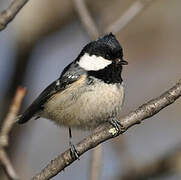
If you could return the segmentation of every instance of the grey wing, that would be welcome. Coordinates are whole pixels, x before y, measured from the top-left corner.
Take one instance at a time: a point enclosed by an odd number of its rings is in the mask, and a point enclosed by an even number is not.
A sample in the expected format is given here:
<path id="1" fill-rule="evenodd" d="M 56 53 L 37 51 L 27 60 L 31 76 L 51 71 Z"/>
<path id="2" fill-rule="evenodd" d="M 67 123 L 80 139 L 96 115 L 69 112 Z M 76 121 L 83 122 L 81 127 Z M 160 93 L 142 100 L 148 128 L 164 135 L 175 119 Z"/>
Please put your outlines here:
<path id="1" fill-rule="evenodd" d="M 50 97 L 59 90 L 55 88 L 57 88 L 56 85 L 56 81 L 55 81 L 47 87 L 38 97 L 27 109 L 23 114 L 19 116 L 18 123 L 21 124 L 25 123 L 26 122 L 34 116 L 35 114 L 43 109 L 43 105 L 47 100 Z"/>
<path id="2" fill-rule="evenodd" d="M 70 65 L 65 68 L 61 75 L 59 79 L 55 81 L 46 88 L 38 97 L 27 109 L 23 114 L 19 116 L 18 121 L 19 124 L 22 124 L 26 122 L 34 116 L 40 111 L 43 110 L 44 106 L 44 105 L 49 98 L 56 93 L 64 90 L 69 87 L 69 85 L 78 80 L 83 73 L 85 73 L 83 70 L 76 66 L 74 65 L 76 64 L 71 63 Z"/>

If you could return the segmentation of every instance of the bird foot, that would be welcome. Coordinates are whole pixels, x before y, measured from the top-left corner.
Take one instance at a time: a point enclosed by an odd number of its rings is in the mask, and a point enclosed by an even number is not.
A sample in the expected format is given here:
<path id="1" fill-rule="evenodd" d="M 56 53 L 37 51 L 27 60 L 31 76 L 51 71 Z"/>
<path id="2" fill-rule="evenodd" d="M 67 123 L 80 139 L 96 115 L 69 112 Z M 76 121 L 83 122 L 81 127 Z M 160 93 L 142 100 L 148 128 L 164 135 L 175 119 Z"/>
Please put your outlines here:
<path id="1" fill-rule="evenodd" d="M 109 121 L 110 124 L 115 128 L 116 132 L 114 136 L 116 136 L 120 134 L 125 131 L 125 129 L 123 125 L 115 118 L 111 118 Z"/>
<path id="2" fill-rule="evenodd" d="M 71 156 L 73 159 L 77 159 L 80 160 L 79 157 L 79 156 L 74 144 L 70 143 L 70 152 Z"/>

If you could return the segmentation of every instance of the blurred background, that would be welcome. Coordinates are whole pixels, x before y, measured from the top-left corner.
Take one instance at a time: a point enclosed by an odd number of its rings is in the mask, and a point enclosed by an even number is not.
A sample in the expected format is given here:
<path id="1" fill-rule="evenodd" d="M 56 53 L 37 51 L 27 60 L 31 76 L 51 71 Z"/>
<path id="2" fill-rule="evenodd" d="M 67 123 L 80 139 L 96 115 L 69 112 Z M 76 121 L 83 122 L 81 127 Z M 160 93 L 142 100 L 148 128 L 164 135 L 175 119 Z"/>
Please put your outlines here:
<path id="1" fill-rule="evenodd" d="M 22 85 L 28 88 L 28 93 L 25 97 L 21 112 L 37 97 L 42 90 L 59 76 L 65 66 L 73 60 L 78 54 L 84 45 L 89 42 L 91 38 L 81 23 L 71 0 L 46 0 L 40 1 L 34 0 L 30 0 L 4 31 L 0 32 L 0 116 L 1 122 L 6 114 L 14 93 L 18 85 Z M 130 111 L 151 99 L 158 96 L 173 85 L 181 78 L 181 63 L 180 59 L 181 53 L 181 38 L 180 34 L 181 30 L 181 0 L 154 0 L 136 17 L 123 29 L 116 34 L 124 50 L 124 57 L 130 64 L 124 68 L 123 76 L 126 86 L 126 98 L 124 107 L 122 113 L 122 117 Z M 139 172 L 146 173 L 148 169 L 151 172 L 154 168 L 153 164 L 169 154 L 173 155 L 173 152 L 181 147 L 181 101 L 177 100 L 174 104 L 163 110 L 158 114 L 147 121 L 132 128 L 121 136 L 103 143 L 103 153 L 101 179 L 108 180 L 134 179 L 126 175 Z M 15 126 L 11 135 L 9 151 L 13 164 L 20 177 L 25 180 L 29 179 L 47 165 L 49 161 L 68 148 L 68 129 L 62 127 L 60 128 L 48 120 L 42 118 L 36 121 L 33 120 L 26 124 L 21 126 Z M 98 27 L 102 32 L 113 22 L 118 19 L 135 1 L 133 0 L 86 0 L 87 6 Z M 92 150 L 81 156 L 80 161 L 77 161 L 53 178 L 54 180 L 85 179 L 89 179 L 91 155 Z M 176 152 L 178 156 L 172 161 L 171 168 L 165 169 L 164 163 L 160 165 L 160 172 L 142 179 L 171 180 L 177 180 L 181 179 L 181 153 Z M 91 132 L 73 130 L 73 141 L 77 143 Z M 0 11 L 5 10 L 10 2 L 5 0 L 0 0 Z M 3 170 L 0 168 L 0 178 L 3 179 Z"/>

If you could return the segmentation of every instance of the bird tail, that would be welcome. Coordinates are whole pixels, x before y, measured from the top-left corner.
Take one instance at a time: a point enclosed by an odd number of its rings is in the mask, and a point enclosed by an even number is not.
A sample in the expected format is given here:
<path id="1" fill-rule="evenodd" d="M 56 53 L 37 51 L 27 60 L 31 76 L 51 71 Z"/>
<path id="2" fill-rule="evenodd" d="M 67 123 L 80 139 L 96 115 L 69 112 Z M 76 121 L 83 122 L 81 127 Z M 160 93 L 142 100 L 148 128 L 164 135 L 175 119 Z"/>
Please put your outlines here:
<path id="1" fill-rule="evenodd" d="M 30 118 L 28 118 L 23 114 L 18 116 L 17 116 L 15 121 L 17 122 L 15 123 L 22 124 L 23 124 L 27 122 Z"/>
<path id="2" fill-rule="evenodd" d="M 34 109 L 32 108 L 28 108 L 24 113 L 18 116 L 17 115 L 16 122 L 19 124 L 23 124 L 30 120 L 35 114 Z"/>
<path id="3" fill-rule="evenodd" d="M 22 115 L 18 115 L 17 117 L 16 115 L 15 122 L 15 123 L 19 123 L 19 121 Z"/>

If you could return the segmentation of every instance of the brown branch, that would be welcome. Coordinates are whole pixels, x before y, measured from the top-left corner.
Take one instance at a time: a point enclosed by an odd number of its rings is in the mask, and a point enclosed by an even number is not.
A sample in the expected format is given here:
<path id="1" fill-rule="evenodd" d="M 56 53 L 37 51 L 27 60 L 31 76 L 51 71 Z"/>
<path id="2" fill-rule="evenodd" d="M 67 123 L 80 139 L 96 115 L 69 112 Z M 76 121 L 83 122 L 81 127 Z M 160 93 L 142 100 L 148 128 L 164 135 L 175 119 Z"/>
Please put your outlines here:
<path id="1" fill-rule="evenodd" d="M 5 171 L 5 172 L 9 178 L 9 179 L 13 180 L 17 180 L 19 179 L 17 174 L 13 167 L 11 162 L 4 148 L 4 147 L 8 146 L 8 137 L 11 130 L 15 122 L 16 117 L 19 111 L 23 98 L 25 95 L 26 94 L 26 90 L 24 88 L 20 87 L 17 90 L 11 106 L 10 107 L 9 111 L 6 118 L 5 119 L 1 128 L 0 135 L 0 162 L 2 165 Z"/>
<path id="2" fill-rule="evenodd" d="M 98 30 L 96 25 L 87 8 L 84 0 L 72 0 L 74 4 L 75 9 L 77 12 L 83 25 L 92 39 L 96 39 L 99 35 L 99 30 Z"/>
<path id="3" fill-rule="evenodd" d="M 19 86 L 16 92 L 15 96 L 11 105 L 8 113 L 2 125 L 0 133 L 0 146 L 4 146 L 2 147 L 8 146 L 8 139 L 9 133 L 11 130 L 15 122 L 15 119 L 19 111 L 21 104 L 21 103 L 23 99 L 26 94 L 26 90 L 24 88 L 20 87 Z"/>
<path id="4" fill-rule="evenodd" d="M 133 3 L 119 19 L 114 22 L 109 26 L 107 28 L 105 32 L 109 33 L 110 32 L 117 34 L 115 33 L 117 33 L 129 24 L 129 22 L 130 22 L 139 14 L 147 7 L 148 7 L 149 3 L 150 5 L 152 1 L 153 3 L 153 0 L 137 0 L 137 1 Z"/>
<path id="5" fill-rule="evenodd" d="M 0 14 L 0 31 L 1 31 L 6 28 L 7 25 L 14 19 L 17 14 L 21 9 L 28 1 L 29 0 L 14 0 L 9 6 L 8 8 L 1 13 Z"/>
<path id="6" fill-rule="evenodd" d="M 18 180 L 19 178 L 15 171 L 9 158 L 5 150 L 3 150 L 5 149 L 0 147 L 0 162 L 5 172 L 9 179 L 14 180 Z"/>
<path id="7" fill-rule="evenodd" d="M 157 98 L 152 100 L 145 104 L 144 104 L 134 111 L 130 112 L 128 115 L 123 118 L 119 120 L 122 125 L 122 132 L 123 134 L 126 130 L 134 125 L 141 123 L 144 120 L 154 115 L 160 111 L 162 109 L 173 103 L 177 99 L 181 96 L 181 79 L 177 84 Z M 77 144 L 76 149 L 79 155 L 81 155 L 90 149 L 94 148 L 95 147 L 99 144 L 105 141 L 114 137 L 115 137 L 116 133 L 115 128 L 111 127 L 108 123 L 107 125 L 103 125 L 97 129 L 96 129 L 94 133 Z M 70 150 L 69 149 L 63 153 L 50 162 L 43 170 L 32 178 L 32 180 L 47 180 L 56 175 L 64 169 L 75 161 L 76 160 L 72 158 L 70 154 Z"/>

